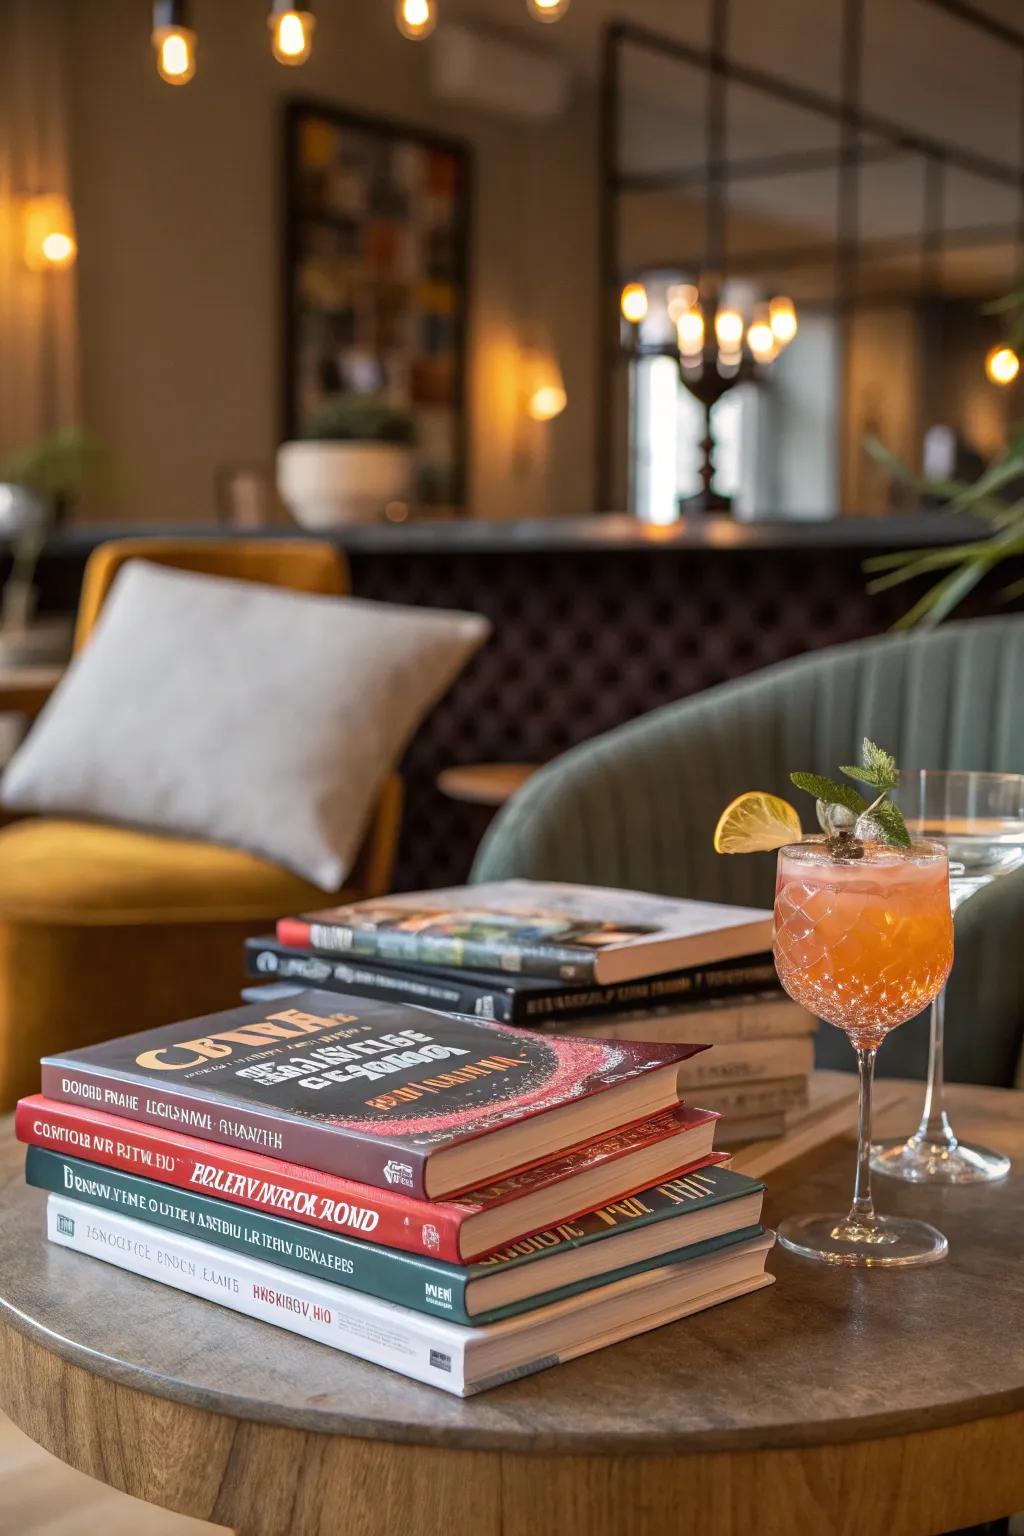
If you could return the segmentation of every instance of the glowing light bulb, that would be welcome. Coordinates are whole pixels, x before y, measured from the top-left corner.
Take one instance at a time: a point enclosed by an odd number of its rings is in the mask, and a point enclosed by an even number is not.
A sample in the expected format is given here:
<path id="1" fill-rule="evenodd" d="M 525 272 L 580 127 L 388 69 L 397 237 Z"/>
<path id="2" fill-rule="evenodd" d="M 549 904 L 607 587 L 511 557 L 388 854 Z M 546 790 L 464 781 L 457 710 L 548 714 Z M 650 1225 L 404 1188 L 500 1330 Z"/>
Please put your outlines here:
<path id="1" fill-rule="evenodd" d="M 755 312 L 753 319 L 747 330 L 747 344 L 753 356 L 758 362 L 767 363 L 772 361 L 779 350 L 779 345 L 770 324 L 770 309 L 766 306 L 760 305 Z"/>
<path id="2" fill-rule="evenodd" d="M 719 345 L 724 352 L 734 353 L 738 350 L 742 342 L 744 331 L 744 321 L 739 312 L 731 309 L 723 309 L 718 311 L 715 317 L 715 332 Z"/>
<path id="3" fill-rule="evenodd" d="M 798 324 L 795 308 L 792 300 L 784 296 L 779 296 L 772 299 L 769 306 L 770 327 L 777 343 L 781 346 L 787 346 L 797 334 Z"/>
<path id="4" fill-rule="evenodd" d="M 693 307 L 680 314 L 676 323 L 678 342 L 681 353 L 687 357 L 697 356 L 703 351 L 705 330 L 703 314 L 699 308 Z"/>
<path id="5" fill-rule="evenodd" d="M 632 282 L 625 285 L 620 296 L 620 307 L 623 318 L 631 324 L 638 325 L 644 320 L 648 312 L 648 297 L 646 289 L 642 283 Z"/>
<path id="6" fill-rule="evenodd" d="M 271 31 L 271 45 L 274 58 L 280 63 L 287 66 L 299 66 L 309 58 L 312 48 L 315 17 L 309 9 L 279 9 L 275 5 L 268 20 Z"/>
<path id="7" fill-rule="evenodd" d="M 423 39 L 433 31 L 437 22 L 437 11 L 436 0 L 397 0 L 396 9 L 396 22 L 401 33 L 406 37 L 413 40 Z"/>
<path id="8" fill-rule="evenodd" d="M 25 205 L 23 254 L 26 266 L 33 271 L 65 270 L 74 264 L 77 254 L 77 242 L 75 236 L 73 215 L 67 198 L 61 195 L 49 194 L 29 198 Z"/>
<path id="9" fill-rule="evenodd" d="M 1013 382 L 1020 370 L 1020 358 L 1010 346 L 998 345 L 988 351 L 985 361 L 985 372 L 991 382 L 1004 387 Z"/>
<path id="10" fill-rule="evenodd" d="M 747 342 L 751 352 L 758 361 L 769 361 L 774 357 L 776 350 L 776 341 L 769 323 L 762 321 L 755 321 L 749 327 L 747 333 Z"/>
<path id="11" fill-rule="evenodd" d="M 567 403 L 567 395 L 564 387 L 552 384 L 538 387 L 530 397 L 527 408 L 528 413 L 533 420 L 540 422 L 552 421 L 565 410 Z"/>
<path id="12" fill-rule="evenodd" d="M 683 313 L 692 309 L 698 304 L 699 295 L 696 286 L 692 284 L 678 284 L 670 287 L 667 292 L 667 311 L 670 319 L 676 324 Z"/>
<path id="13" fill-rule="evenodd" d="M 571 0 L 527 0 L 527 7 L 530 14 L 533 18 L 543 23 L 551 23 L 556 22 L 564 16 L 569 8 Z"/>

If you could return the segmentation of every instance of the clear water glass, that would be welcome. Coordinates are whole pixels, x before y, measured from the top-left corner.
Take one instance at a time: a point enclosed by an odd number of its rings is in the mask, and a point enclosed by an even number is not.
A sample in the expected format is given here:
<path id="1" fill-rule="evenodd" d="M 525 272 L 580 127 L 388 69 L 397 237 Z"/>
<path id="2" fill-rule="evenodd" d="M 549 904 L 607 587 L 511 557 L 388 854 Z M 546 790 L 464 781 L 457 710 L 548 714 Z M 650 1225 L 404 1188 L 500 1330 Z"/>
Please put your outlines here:
<path id="1" fill-rule="evenodd" d="M 910 770 L 901 772 L 896 799 L 912 834 L 944 844 L 949 856 L 951 904 L 954 913 L 978 890 L 1024 864 L 1024 775 L 967 771 Z M 872 1148 L 872 1167 L 878 1172 L 915 1183 L 968 1184 L 1004 1179 L 1010 1170 L 1010 1159 L 997 1151 L 959 1141 L 944 1109 L 944 1056 L 945 990 L 932 1003 L 927 1087 L 920 1123 L 913 1135 L 880 1142 Z"/>

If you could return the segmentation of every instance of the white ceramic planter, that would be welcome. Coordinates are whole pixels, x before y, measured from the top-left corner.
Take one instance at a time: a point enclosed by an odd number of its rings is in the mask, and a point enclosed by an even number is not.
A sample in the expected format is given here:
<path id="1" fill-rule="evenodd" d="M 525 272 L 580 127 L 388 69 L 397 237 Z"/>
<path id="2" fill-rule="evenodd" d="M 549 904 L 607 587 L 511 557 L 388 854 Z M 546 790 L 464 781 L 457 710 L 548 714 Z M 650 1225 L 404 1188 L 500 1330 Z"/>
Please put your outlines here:
<path id="1" fill-rule="evenodd" d="M 306 528 L 319 529 L 348 523 L 378 520 L 389 502 L 409 500 L 412 488 L 413 454 L 409 446 L 375 442 L 292 441 L 282 444 L 277 453 L 277 482 L 279 494 L 298 524 Z"/>

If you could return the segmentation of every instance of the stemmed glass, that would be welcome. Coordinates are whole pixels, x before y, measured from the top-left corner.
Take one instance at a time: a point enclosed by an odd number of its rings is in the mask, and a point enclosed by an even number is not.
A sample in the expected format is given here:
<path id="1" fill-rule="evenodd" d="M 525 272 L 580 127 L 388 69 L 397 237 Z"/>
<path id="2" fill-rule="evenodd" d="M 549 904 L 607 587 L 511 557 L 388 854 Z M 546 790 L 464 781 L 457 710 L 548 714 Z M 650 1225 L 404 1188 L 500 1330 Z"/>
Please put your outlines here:
<path id="1" fill-rule="evenodd" d="M 804 1256 L 844 1265 L 902 1266 L 932 1262 L 946 1255 L 945 1236 L 923 1221 L 875 1214 L 870 1187 L 871 1094 L 876 1051 L 888 1032 L 915 1015 L 939 994 L 952 963 L 953 941 L 946 851 L 938 842 L 915 841 L 909 851 L 877 843 L 852 843 L 840 853 L 824 838 L 815 838 L 779 849 L 775 909 L 774 952 L 779 979 L 790 997 L 846 1033 L 856 1053 L 860 1079 L 857 1157 L 852 1204 L 849 1213 L 790 1218 L 779 1225 L 778 1238 L 784 1246 Z"/>
<path id="2" fill-rule="evenodd" d="M 983 886 L 1024 864 L 1024 775 L 965 771 L 903 770 L 896 799 L 912 834 L 943 843 L 949 856 L 951 901 L 954 913 Z M 1001 1179 L 1009 1172 L 1010 1162 L 1006 1156 L 982 1147 L 965 1145 L 956 1138 L 943 1106 L 944 1077 L 943 1070 L 945 989 L 932 1003 L 928 1078 L 920 1126 L 911 1136 L 882 1142 L 872 1147 L 871 1167 L 880 1172 L 917 1183 L 967 1184 Z"/>

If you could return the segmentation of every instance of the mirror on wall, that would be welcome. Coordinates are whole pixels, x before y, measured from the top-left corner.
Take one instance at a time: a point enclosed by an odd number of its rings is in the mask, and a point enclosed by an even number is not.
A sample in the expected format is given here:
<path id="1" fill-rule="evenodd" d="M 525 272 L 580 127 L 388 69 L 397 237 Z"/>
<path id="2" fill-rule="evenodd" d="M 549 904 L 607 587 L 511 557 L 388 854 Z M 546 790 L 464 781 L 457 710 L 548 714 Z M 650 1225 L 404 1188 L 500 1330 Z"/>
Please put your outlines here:
<path id="1" fill-rule="evenodd" d="M 1022 384 L 985 371 L 1006 322 L 983 307 L 1020 283 L 1024 202 L 1019 134 L 1024 33 L 1004 0 L 965 7 L 925 0 L 576 0 L 541 25 L 524 0 L 438 0 L 422 36 L 377 0 L 324 1 L 302 50 L 283 62 L 251 0 L 197 0 L 179 75 L 151 40 L 152 8 L 131 0 L 11 0 L 12 45 L 0 67 L 0 259 L 9 301 L 0 308 L 0 460 L 57 427 L 85 425 L 120 459 L 122 492 L 80 496 L 74 516 L 168 526 L 270 515 L 279 445 L 318 422 L 328 431 L 365 431 L 367 412 L 332 409 L 335 395 L 382 396 L 377 422 L 413 453 L 394 515 L 518 519 L 627 511 L 659 523 L 710 508 L 741 517 L 819 517 L 900 510 L 900 489 L 862 453 L 869 434 L 910 464 L 964 472 L 991 459 L 1020 411 Z M 22 218 L 29 205 L 51 217 L 54 259 L 22 250 Z M 242 478 L 260 489 L 240 514 L 223 489 Z M 619 309 L 626 284 L 642 289 L 644 315 L 629 319 Z"/>

